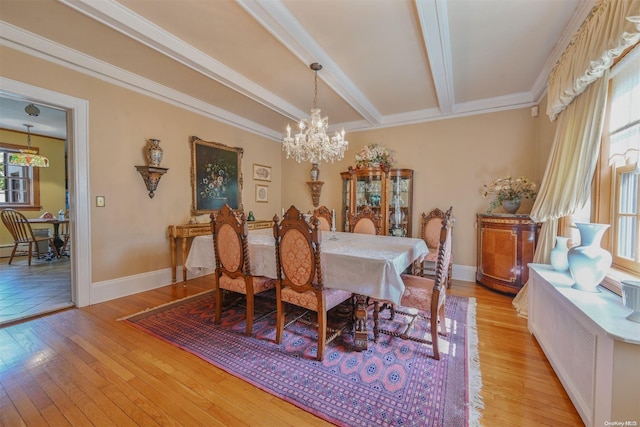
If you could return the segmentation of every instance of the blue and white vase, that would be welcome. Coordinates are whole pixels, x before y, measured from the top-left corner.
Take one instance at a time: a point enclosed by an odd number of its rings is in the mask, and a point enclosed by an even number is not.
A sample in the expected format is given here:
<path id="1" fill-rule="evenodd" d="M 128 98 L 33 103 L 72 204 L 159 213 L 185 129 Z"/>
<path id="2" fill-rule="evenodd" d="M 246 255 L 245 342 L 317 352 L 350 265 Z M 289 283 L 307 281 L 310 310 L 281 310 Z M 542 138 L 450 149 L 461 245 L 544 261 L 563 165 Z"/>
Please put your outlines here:
<path id="1" fill-rule="evenodd" d="M 568 260 L 569 270 L 575 282 L 572 288 L 588 292 L 600 292 L 597 288 L 604 278 L 612 262 L 612 257 L 609 252 L 600 247 L 600 243 L 604 233 L 609 228 L 610 224 L 580 223 L 575 223 L 580 233 L 580 245 L 572 247 L 568 252 Z"/>

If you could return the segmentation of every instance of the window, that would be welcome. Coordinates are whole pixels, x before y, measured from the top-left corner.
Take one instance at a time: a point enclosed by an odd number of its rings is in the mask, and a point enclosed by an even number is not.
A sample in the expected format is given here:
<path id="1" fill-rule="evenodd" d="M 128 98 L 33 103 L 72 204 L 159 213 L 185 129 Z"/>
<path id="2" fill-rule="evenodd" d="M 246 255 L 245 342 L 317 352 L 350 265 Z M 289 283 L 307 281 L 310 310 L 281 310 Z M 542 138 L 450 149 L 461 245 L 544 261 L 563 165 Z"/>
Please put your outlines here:
<path id="1" fill-rule="evenodd" d="M 611 227 L 611 251 L 613 258 L 613 267 L 636 274 L 640 274 L 640 189 L 639 185 L 640 171 L 640 50 L 635 49 L 622 60 L 612 69 L 607 122 L 607 126 L 604 131 L 603 146 L 600 162 L 602 174 L 609 183 L 610 191 L 602 191 L 599 200 L 601 204 L 606 197 Z"/>
<path id="2" fill-rule="evenodd" d="M 39 168 L 23 166 L 14 166 L 9 164 L 9 154 L 15 152 L 24 147 L 4 143 L 0 143 L 0 207 L 11 207 L 23 209 L 35 208 L 38 209 L 40 204 L 39 195 Z"/>

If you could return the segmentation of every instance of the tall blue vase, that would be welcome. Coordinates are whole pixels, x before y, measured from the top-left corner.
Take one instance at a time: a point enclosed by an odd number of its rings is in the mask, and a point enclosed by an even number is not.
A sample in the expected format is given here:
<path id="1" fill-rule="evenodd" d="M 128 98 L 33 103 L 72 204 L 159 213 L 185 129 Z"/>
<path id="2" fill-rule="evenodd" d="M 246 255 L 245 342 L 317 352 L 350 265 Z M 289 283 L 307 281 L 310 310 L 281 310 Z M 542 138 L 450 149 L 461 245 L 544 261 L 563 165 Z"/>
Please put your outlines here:
<path id="1" fill-rule="evenodd" d="M 572 287 L 576 289 L 588 292 L 599 292 L 597 287 L 602 281 L 611 265 L 612 259 L 611 254 L 600 246 L 601 240 L 605 231 L 609 228 L 609 224 L 581 223 L 575 223 L 580 233 L 580 245 L 571 248 L 568 252 L 568 258 L 569 270 L 575 282 Z"/>

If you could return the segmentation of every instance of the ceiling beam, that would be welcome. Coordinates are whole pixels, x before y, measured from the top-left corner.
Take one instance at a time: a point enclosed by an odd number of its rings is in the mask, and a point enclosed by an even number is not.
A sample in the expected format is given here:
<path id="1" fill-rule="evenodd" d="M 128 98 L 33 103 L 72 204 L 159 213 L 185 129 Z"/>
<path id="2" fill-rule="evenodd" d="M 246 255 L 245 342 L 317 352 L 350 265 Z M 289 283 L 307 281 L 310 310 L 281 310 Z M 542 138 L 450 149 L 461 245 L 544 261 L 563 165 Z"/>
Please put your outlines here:
<path id="1" fill-rule="evenodd" d="M 423 38 L 432 75 L 440 110 L 443 115 L 449 115 L 453 110 L 454 100 L 454 92 L 450 40 L 447 9 L 445 0 L 414 0 L 418 14 Z"/>
<path id="2" fill-rule="evenodd" d="M 254 0 L 235 0 L 242 7 L 258 22 L 298 58 L 307 65 L 318 61 L 323 67 L 323 71 L 317 75 L 373 126 L 382 123 L 382 115 L 362 92 L 348 77 L 326 51 L 314 40 L 300 23 L 279 0 L 262 1 Z"/>

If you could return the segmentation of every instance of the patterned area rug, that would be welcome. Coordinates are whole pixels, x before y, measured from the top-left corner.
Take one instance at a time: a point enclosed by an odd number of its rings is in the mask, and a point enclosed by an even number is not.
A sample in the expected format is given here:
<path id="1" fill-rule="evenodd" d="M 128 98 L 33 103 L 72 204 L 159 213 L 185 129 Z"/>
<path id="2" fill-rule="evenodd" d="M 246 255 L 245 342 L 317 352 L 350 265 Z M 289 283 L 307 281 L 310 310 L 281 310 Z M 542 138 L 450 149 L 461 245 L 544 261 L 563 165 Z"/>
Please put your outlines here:
<path id="1" fill-rule="evenodd" d="M 221 325 L 213 325 L 215 299 L 213 293 L 209 292 L 134 315 L 126 320 L 138 328 L 185 350 L 232 374 L 321 418 L 340 426 L 477 426 L 483 402 L 479 398 L 481 383 L 477 353 L 477 337 L 475 327 L 475 299 L 447 296 L 446 311 L 448 337 L 441 339 L 441 361 L 433 360 L 431 346 L 382 335 L 377 345 L 370 340 L 367 352 L 352 351 L 352 334 L 346 334 L 328 344 L 323 363 L 315 361 L 315 328 L 298 321 L 287 328 L 281 345 L 275 345 L 275 316 L 273 295 L 256 299 L 256 312 L 263 314 L 254 326 L 254 337 L 244 337 L 244 307 L 239 304 L 224 311 Z M 416 328 L 430 337 L 428 322 L 417 322 Z M 406 317 L 398 314 L 394 321 L 400 329 Z M 388 322 L 388 311 L 380 316 Z M 372 340 L 372 322 L 368 327 Z"/>

